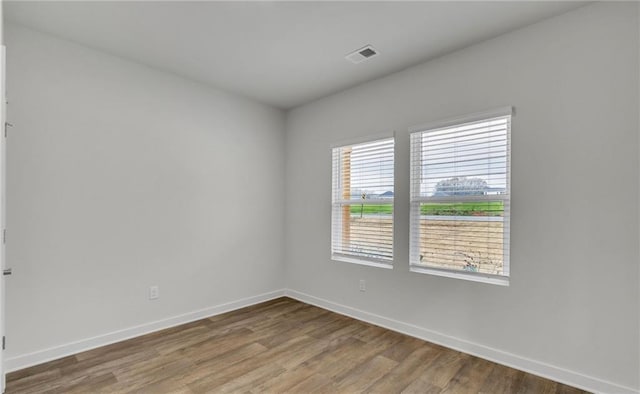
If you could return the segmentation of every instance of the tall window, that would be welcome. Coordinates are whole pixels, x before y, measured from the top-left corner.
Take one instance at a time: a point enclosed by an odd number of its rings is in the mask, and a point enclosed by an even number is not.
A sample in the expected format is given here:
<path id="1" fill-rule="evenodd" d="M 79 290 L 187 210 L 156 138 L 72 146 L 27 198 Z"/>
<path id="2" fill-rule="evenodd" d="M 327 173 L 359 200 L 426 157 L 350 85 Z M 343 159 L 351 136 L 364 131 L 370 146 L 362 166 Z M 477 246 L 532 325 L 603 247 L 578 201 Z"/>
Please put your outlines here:
<path id="1" fill-rule="evenodd" d="M 411 137 L 411 193 L 410 262 L 412 270 L 422 272 L 506 284 L 509 274 L 510 164 L 510 142 L 511 108 L 437 125 L 412 128 Z"/>
<path id="2" fill-rule="evenodd" d="M 389 138 L 359 144 L 338 147 L 333 149 L 332 216 L 332 259 L 360 263 L 389 266 L 393 259 L 393 212 L 394 190 L 394 138 Z"/>

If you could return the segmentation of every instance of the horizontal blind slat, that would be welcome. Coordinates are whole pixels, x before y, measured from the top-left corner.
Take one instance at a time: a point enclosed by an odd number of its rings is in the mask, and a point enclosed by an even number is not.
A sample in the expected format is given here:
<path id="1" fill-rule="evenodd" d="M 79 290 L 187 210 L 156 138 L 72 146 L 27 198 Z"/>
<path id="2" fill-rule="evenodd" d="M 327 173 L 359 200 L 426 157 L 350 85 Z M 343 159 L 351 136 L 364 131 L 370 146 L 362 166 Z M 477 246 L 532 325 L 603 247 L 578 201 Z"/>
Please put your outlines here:
<path id="1" fill-rule="evenodd" d="M 394 139 L 387 139 L 337 148 L 333 150 L 333 166 L 332 245 L 332 255 L 352 257 L 358 259 L 391 262 L 393 257 L 393 203 L 394 181 Z M 377 197 L 384 194 L 383 198 Z"/>
<path id="2" fill-rule="evenodd" d="M 413 132 L 410 137 L 411 198 L 410 215 L 411 219 L 410 228 L 411 264 L 454 270 L 461 270 L 502 275 L 509 272 L 505 265 L 509 240 L 510 116 L 497 117 L 428 130 Z"/>

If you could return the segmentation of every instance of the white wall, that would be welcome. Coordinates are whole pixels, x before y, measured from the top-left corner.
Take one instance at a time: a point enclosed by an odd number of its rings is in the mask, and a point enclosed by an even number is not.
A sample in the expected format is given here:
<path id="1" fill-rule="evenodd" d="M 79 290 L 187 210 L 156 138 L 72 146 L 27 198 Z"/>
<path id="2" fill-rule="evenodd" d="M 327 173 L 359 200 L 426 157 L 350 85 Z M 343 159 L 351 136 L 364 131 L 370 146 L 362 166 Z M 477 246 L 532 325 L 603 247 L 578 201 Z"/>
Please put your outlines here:
<path id="1" fill-rule="evenodd" d="M 7 359 L 14 360 L 42 350 L 287 287 L 330 305 L 343 305 L 369 316 L 405 323 L 419 331 L 448 335 L 461 343 L 511 356 L 514 361 L 530 360 L 532 368 L 547 365 L 552 374 L 566 369 L 565 380 L 593 387 L 639 388 L 639 204 L 638 71 L 638 5 L 617 3 L 592 5 L 290 111 L 284 139 L 284 114 L 260 104 L 16 26 L 7 28 L 9 121 L 15 124 L 9 137 L 8 178 L 8 260 L 15 274 L 7 280 Z M 514 105 L 511 286 L 504 287 L 408 273 L 408 126 L 506 105 Z M 330 145 L 341 140 L 391 131 L 397 131 L 395 269 L 387 270 L 330 261 Z M 148 285 L 160 285 L 160 300 L 147 301 Z M 367 292 L 358 292 L 358 279 L 367 279 Z"/>
<path id="2" fill-rule="evenodd" d="M 6 146 L 4 141 L 0 141 L 0 223 L 4 229 L 6 222 L 6 212 L 5 208 L 6 198 L 6 189 L 5 185 L 6 177 Z M 4 281 L 0 279 L 0 335 L 4 336 L 5 332 L 4 308 L 2 307 L 5 303 L 5 290 Z M 5 365 L 4 360 L 0 356 L 0 391 L 4 392 L 6 380 L 5 377 Z M 0 0 L 0 45 L 4 46 L 4 26 L 3 9 L 4 3 Z M 5 252 L 4 243 L 0 247 L 0 269 L 4 269 L 5 265 Z M 6 87 L 5 79 L 2 77 L 0 81 L 0 100 L 4 100 Z M 5 107 L 0 101 L 0 126 L 6 122 L 5 117 Z M 0 65 L 0 75 L 4 76 L 6 69 L 6 63 L 3 59 Z"/>
<path id="3" fill-rule="evenodd" d="M 549 371 L 575 383 L 617 392 L 639 388 L 638 191 L 638 5 L 630 2 L 591 5 L 375 81 L 360 86 L 293 110 L 287 117 L 287 155 L 286 252 L 288 288 L 312 296 L 326 305 L 341 305 L 419 327 L 425 332 L 452 336 L 462 347 L 476 345 L 503 361 L 511 358 L 522 366 L 531 360 L 534 372 Z M 511 286 L 504 287 L 412 273 L 408 271 L 409 183 L 409 126 L 507 105 L 516 106 L 512 135 L 512 181 Z M 330 260 L 330 145 L 338 141 L 396 130 L 395 266 L 392 271 Z M 358 292 L 358 279 L 367 279 L 367 292 Z"/>
<path id="4" fill-rule="evenodd" d="M 14 126 L 8 140 L 8 260 L 15 272 L 7 282 L 7 356 L 8 360 L 41 350 L 283 288 L 284 113 L 240 97 L 207 88 L 184 79 L 12 25 L 7 27 L 9 120 Z M 147 299 L 149 285 L 160 285 L 160 299 L 154 302 Z"/>

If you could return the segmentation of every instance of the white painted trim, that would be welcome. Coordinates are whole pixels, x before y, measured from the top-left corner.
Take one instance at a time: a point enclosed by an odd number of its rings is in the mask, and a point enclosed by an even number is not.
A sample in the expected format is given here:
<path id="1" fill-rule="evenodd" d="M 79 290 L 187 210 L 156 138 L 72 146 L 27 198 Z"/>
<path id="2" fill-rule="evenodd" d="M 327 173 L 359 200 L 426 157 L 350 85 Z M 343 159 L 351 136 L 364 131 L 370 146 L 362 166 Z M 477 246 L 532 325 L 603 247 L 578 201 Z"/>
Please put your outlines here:
<path id="1" fill-rule="evenodd" d="M 388 318 L 306 294 L 287 288 L 285 296 L 369 323 L 434 343 L 523 371 L 592 392 L 606 394 L 638 394 L 640 391 L 562 368 L 475 343 L 444 334 L 411 324 Z"/>
<path id="2" fill-rule="evenodd" d="M 533 360 L 500 350 L 454 337 L 411 324 L 388 318 L 289 289 L 281 289 L 199 310 L 157 321 L 74 342 L 4 360 L 6 372 L 10 372 L 132 338 L 238 309 L 280 297 L 285 296 L 369 323 L 424 340 L 546 378 L 596 393 L 609 394 L 639 394 L 640 391 L 545 363 Z"/>
<path id="3" fill-rule="evenodd" d="M 0 242 L 0 270 L 4 271 L 7 267 L 6 250 L 6 246 L 4 240 L 6 233 L 6 201 L 7 189 L 6 184 L 7 176 L 7 136 L 6 132 L 7 122 L 6 74 L 6 46 L 1 44 L 0 49 L 0 118 L 0 132 L 5 134 L 0 136 L 0 234 L 3 238 Z M 3 276 L 0 280 L 0 337 L 4 338 L 6 331 L 6 288 Z M 3 358 L 4 349 L 0 349 L 0 392 L 4 393 L 6 388 L 6 364 Z M 2 21 L 0 21 L 0 36 L 2 36 Z M 2 4 L 0 4 L 0 19 L 2 16 Z"/>
<path id="4" fill-rule="evenodd" d="M 410 264 L 410 272 L 432 275 L 456 279 L 458 279 L 503 286 L 509 286 L 509 276 L 503 276 L 491 275 L 477 272 L 463 271 L 456 271 L 426 266 L 422 266 L 417 264 Z"/>
<path id="5" fill-rule="evenodd" d="M 447 118 L 442 120 L 434 121 L 409 127 L 409 134 L 424 132 L 425 131 L 435 131 L 439 129 L 449 127 L 455 125 L 460 125 L 474 122 L 486 119 L 508 116 L 515 116 L 515 108 L 510 106 L 500 108 L 458 116 Z"/>
<path id="6" fill-rule="evenodd" d="M 335 254 L 335 253 L 330 256 L 332 261 L 344 262 L 362 265 L 380 268 L 389 269 L 393 269 L 393 263 L 388 263 L 379 262 L 372 260 L 368 260 L 365 258 L 360 258 L 350 257 L 345 255 Z"/>
<path id="7" fill-rule="evenodd" d="M 329 145 L 331 150 L 344 147 L 372 142 L 376 142 L 393 139 L 395 144 L 396 131 L 388 131 L 384 132 L 378 133 L 355 137 L 349 138 L 345 138 L 334 142 Z"/>
<path id="8" fill-rule="evenodd" d="M 5 360 L 5 372 L 10 372 L 82 352 L 168 328 L 224 313 L 284 296 L 286 292 L 283 288 L 270 292 L 190 312 L 176 316 L 124 329 L 50 348 L 10 358 Z"/>

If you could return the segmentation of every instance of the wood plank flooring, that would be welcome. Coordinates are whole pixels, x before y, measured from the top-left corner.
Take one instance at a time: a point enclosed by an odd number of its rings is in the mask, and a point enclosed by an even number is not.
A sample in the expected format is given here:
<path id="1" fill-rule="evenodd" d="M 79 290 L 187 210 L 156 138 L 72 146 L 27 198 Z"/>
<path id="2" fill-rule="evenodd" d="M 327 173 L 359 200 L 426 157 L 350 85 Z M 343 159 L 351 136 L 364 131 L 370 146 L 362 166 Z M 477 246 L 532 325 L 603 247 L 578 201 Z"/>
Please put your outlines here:
<path id="1" fill-rule="evenodd" d="M 279 393 L 355 393 L 360 392 L 383 393 L 516 393 L 579 393 L 583 391 L 347 317 L 287 298 L 278 299 L 89 351 L 8 374 L 6 393 Z"/>

